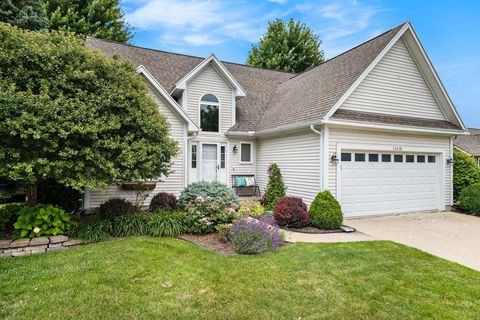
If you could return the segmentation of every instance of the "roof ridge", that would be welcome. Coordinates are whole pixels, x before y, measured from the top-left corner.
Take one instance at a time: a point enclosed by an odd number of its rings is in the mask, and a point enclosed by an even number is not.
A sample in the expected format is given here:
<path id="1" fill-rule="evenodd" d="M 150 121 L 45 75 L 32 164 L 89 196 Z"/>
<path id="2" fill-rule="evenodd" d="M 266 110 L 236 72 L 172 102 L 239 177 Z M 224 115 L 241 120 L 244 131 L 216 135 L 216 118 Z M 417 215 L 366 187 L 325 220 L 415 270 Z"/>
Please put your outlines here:
<path id="1" fill-rule="evenodd" d="M 97 37 L 87 36 L 87 40 L 89 38 L 96 40 L 129 47 L 141 49 L 150 51 L 163 53 L 173 55 L 186 57 L 204 60 L 209 57 L 203 57 L 186 54 L 179 53 L 156 49 L 135 45 L 131 44 L 118 42 L 113 40 L 96 38 Z M 265 68 L 261 67 L 253 66 L 245 64 L 227 61 L 221 60 L 220 61 L 225 64 L 229 64 L 258 69 L 263 70 L 280 73 L 294 75 L 299 75 L 296 73 Z"/>

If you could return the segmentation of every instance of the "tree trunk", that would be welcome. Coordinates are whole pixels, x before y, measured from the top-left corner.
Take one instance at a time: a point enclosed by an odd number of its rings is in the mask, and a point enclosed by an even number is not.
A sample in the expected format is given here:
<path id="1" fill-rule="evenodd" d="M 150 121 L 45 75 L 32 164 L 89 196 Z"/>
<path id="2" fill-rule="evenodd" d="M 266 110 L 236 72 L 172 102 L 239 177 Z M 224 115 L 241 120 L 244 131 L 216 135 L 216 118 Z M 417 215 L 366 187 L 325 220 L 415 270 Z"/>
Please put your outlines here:
<path id="1" fill-rule="evenodd" d="M 37 205 L 38 201 L 37 194 L 37 185 L 36 183 L 32 183 L 27 185 L 27 203 L 28 207 L 32 207 L 36 205 Z"/>

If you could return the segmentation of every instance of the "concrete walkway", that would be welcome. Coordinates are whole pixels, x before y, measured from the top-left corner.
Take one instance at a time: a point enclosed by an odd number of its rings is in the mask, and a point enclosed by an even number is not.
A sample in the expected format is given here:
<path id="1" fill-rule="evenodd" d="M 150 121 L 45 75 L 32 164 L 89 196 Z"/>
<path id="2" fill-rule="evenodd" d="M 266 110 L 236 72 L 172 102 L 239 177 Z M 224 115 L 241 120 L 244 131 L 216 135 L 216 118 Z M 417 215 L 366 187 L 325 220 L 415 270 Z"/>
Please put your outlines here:
<path id="1" fill-rule="evenodd" d="M 456 262 L 476 270 L 480 271 L 480 217 L 476 217 L 452 212 L 435 212 L 433 213 L 418 213 L 379 217 L 373 218 L 351 219 L 346 220 L 345 224 L 378 239 L 389 240 L 411 246 L 445 259 Z"/>

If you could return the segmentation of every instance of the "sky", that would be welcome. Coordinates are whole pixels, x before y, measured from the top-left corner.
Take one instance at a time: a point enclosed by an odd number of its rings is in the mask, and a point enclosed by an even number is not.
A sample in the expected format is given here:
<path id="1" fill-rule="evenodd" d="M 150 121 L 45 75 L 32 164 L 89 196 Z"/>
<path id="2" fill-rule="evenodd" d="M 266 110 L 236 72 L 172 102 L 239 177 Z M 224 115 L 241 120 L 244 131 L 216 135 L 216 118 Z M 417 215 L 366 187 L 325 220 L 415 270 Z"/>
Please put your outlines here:
<path id="1" fill-rule="evenodd" d="M 408 0 L 322 0 L 318 1 L 306 0 L 173 0 L 121 0 L 121 4 L 126 20 L 135 32 L 132 44 L 155 49 L 204 57 L 212 53 L 224 61 L 245 63 L 249 51 L 265 32 L 269 21 L 279 18 L 286 20 L 293 18 L 307 24 L 322 40 L 321 48 L 324 52 L 326 58 L 331 58 L 408 20 L 411 22 L 465 124 L 469 127 L 480 128 L 480 1 Z"/>

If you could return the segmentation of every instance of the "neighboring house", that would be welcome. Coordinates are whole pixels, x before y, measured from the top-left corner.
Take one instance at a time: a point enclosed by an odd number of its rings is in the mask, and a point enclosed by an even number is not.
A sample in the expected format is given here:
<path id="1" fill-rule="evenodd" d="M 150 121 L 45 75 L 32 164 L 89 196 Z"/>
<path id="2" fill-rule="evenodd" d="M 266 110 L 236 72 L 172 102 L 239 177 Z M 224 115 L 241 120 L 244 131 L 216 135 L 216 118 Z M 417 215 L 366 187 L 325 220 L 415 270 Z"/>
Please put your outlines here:
<path id="1" fill-rule="evenodd" d="M 366 215 L 427 210 L 445 210 L 452 202 L 452 157 L 454 136 L 466 134 L 465 127 L 417 37 L 411 25 L 407 22 L 336 57 L 329 60 L 317 67 L 299 74 L 280 72 L 220 61 L 213 55 L 205 59 L 126 45 L 89 37 L 86 44 L 110 55 L 117 54 L 133 63 L 149 85 L 159 107 L 170 123 L 172 136 L 179 142 L 180 151 L 173 161 L 173 173 L 159 181 L 145 203 L 157 192 L 166 191 L 177 195 L 190 183 L 201 180 L 215 180 L 230 184 L 233 174 L 255 174 L 263 194 L 268 180 L 266 169 L 274 161 L 281 169 L 288 194 L 302 197 L 308 205 L 320 190 L 329 189 L 342 205 L 345 216 Z M 103 192 L 85 192 L 84 207 L 93 208 L 112 196 L 132 197 L 131 192 L 122 190 L 119 186 L 112 186 Z"/>
<path id="2" fill-rule="evenodd" d="M 462 136 L 457 137 L 454 141 L 454 146 L 459 150 L 467 154 L 475 159 L 476 163 L 480 166 L 480 129 L 468 128 L 470 135 Z"/>

